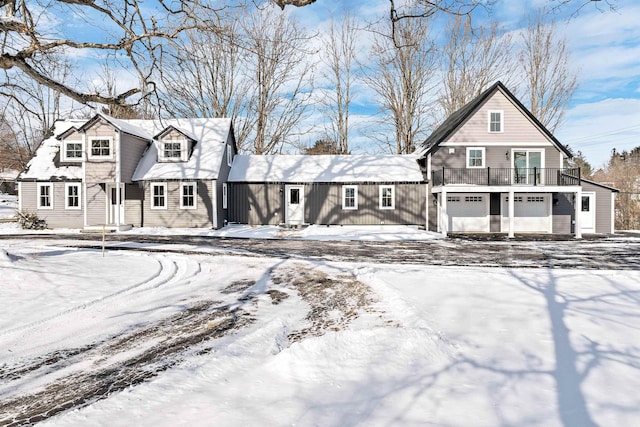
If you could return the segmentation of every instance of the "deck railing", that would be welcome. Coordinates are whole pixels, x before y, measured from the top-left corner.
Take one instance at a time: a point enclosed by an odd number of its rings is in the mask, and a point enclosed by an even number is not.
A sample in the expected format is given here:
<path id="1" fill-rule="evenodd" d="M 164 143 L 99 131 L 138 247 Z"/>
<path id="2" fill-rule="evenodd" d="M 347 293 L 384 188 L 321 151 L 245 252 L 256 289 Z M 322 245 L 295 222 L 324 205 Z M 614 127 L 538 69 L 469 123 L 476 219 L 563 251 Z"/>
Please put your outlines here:
<path id="1" fill-rule="evenodd" d="M 443 168 L 432 171 L 432 181 L 434 186 L 452 185 L 510 186 L 514 185 L 523 186 L 576 186 L 580 185 L 580 168 L 490 168 Z"/>

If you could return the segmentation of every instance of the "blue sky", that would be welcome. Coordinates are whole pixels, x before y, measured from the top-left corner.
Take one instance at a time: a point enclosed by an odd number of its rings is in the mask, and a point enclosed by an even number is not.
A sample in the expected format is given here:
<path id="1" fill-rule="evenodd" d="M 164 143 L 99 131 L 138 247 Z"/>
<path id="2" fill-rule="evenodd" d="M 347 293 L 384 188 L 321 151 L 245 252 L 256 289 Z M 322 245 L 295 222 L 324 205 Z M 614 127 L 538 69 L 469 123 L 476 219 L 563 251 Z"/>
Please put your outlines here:
<path id="1" fill-rule="evenodd" d="M 575 15 L 576 7 L 585 2 L 577 1 L 558 12 L 558 28 L 567 38 L 573 65 L 578 71 L 578 88 L 568 108 L 564 122 L 556 131 L 556 137 L 575 151 L 580 150 L 594 167 L 600 167 L 607 161 L 612 149 L 629 150 L 640 145 L 640 24 L 640 3 L 635 0 L 620 0 L 616 2 L 617 11 L 610 11 L 603 2 L 587 4 Z M 331 15 L 340 13 L 343 1 L 335 0 L 318 0 L 316 4 L 298 9 L 293 9 L 288 12 L 309 31 L 322 31 Z M 516 31 L 526 25 L 523 17 L 527 11 L 548 3 L 544 0 L 507 1 L 499 0 L 492 10 L 491 15 L 504 25 L 508 31 Z M 389 1 L 385 0 L 346 1 L 356 16 L 369 20 L 388 16 Z M 376 111 L 366 107 L 371 94 L 360 93 L 360 105 L 355 122 L 367 123 L 367 115 L 373 115 Z M 485 15 L 476 19 L 486 19 Z M 600 6 L 600 10 L 593 5 Z"/>

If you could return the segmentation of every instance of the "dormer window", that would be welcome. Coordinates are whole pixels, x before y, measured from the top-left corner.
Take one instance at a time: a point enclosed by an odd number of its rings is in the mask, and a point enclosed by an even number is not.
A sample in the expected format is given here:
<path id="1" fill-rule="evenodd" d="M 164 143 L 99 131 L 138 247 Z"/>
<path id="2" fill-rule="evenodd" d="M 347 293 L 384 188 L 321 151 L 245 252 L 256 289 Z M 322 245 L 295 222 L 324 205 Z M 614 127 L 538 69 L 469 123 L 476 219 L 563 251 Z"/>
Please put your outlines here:
<path id="1" fill-rule="evenodd" d="M 82 147 L 82 142 L 78 141 L 66 141 L 63 143 L 62 158 L 63 161 L 81 161 L 82 159 L 83 148 Z"/>
<path id="2" fill-rule="evenodd" d="M 160 161 L 171 162 L 186 161 L 188 158 L 188 149 L 187 151 L 188 144 L 186 140 L 170 140 L 168 141 L 164 141 L 160 143 L 160 154 L 159 159 Z"/>
<path id="3" fill-rule="evenodd" d="M 503 111 L 499 110 L 493 110 L 488 112 L 488 127 L 489 133 L 503 133 Z"/>

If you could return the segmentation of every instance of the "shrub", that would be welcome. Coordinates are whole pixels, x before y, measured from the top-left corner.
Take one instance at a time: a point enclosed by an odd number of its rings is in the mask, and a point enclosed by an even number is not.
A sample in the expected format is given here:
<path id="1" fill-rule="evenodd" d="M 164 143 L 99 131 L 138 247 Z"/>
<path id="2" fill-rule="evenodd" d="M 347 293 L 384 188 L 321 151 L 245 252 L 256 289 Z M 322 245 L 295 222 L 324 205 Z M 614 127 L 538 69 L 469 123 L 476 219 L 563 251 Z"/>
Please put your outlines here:
<path id="1" fill-rule="evenodd" d="M 47 225 L 45 220 L 39 218 L 35 213 L 27 211 L 18 212 L 18 221 L 20 225 L 23 229 L 27 229 L 40 230 L 46 228 Z"/>

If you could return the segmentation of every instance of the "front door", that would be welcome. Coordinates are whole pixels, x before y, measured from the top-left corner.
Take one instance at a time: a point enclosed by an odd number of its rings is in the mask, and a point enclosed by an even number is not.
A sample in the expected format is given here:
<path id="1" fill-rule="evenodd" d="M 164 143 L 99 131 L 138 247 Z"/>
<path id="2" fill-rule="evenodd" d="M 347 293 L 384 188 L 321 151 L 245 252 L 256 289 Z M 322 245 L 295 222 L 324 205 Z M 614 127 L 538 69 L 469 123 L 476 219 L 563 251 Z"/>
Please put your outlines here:
<path id="1" fill-rule="evenodd" d="M 583 191 L 580 206 L 580 219 L 581 229 L 583 233 L 595 233 L 595 193 L 584 193 Z"/>
<path id="2" fill-rule="evenodd" d="M 109 184 L 107 187 L 107 224 L 124 224 L 124 197 L 123 186 L 120 187 L 119 192 L 119 196 L 117 193 L 118 187 L 114 184 Z M 119 211 L 119 219 L 118 216 L 118 209 Z M 118 204 L 118 197 L 120 202 Z"/>
<path id="3" fill-rule="evenodd" d="M 304 186 L 300 185 L 285 185 L 286 201 L 285 219 L 287 224 L 300 225 L 304 223 Z"/>

